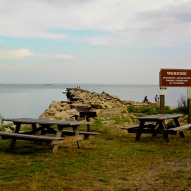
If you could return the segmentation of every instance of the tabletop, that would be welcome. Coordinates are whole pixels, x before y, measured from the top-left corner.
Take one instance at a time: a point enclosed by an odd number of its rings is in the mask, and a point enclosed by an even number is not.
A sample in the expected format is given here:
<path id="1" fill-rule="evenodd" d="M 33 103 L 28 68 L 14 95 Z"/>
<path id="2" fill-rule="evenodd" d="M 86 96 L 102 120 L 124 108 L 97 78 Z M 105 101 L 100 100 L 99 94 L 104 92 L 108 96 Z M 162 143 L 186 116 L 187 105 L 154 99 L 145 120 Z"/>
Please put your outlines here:
<path id="1" fill-rule="evenodd" d="M 70 121 L 54 120 L 44 119 L 28 118 L 6 118 L 2 120 L 7 121 L 11 121 L 15 123 L 26 124 L 39 124 L 54 125 L 68 126 L 72 126 L 84 124 L 91 124 L 91 122 L 79 121 Z"/>
<path id="2" fill-rule="evenodd" d="M 160 120 L 171 119 L 178 118 L 182 116 L 181 114 L 159 114 L 155 115 L 152 115 L 140 117 L 136 117 L 136 119 L 143 120 L 155 121 Z"/>

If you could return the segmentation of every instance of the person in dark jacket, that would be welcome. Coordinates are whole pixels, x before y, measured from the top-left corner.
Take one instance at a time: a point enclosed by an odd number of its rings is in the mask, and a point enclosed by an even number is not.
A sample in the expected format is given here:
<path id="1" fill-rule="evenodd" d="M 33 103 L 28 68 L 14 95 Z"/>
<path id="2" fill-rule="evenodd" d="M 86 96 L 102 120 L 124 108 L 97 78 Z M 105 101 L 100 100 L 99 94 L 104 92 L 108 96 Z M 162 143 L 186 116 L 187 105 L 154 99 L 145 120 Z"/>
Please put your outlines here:
<path id="1" fill-rule="evenodd" d="M 148 99 L 146 95 L 143 101 L 144 102 L 148 102 Z"/>

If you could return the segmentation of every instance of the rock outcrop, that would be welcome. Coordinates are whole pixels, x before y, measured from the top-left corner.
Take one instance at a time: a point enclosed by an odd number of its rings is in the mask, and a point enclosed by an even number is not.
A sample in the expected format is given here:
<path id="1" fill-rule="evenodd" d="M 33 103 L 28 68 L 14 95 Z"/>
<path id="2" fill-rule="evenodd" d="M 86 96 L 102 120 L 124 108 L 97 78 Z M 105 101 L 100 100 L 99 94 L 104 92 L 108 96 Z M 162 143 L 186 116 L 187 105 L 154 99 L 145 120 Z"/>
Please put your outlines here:
<path id="1" fill-rule="evenodd" d="M 118 96 L 112 96 L 105 92 L 102 92 L 101 94 L 93 92 L 89 92 L 89 91 L 76 88 L 67 88 L 66 96 L 67 96 L 68 101 L 53 101 L 47 109 L 41 114 L 40 118 L 45 118 L 63 120 L 75 120 L 75 118 L 79 117 L 81 111 L 92 111 L 96 112 L 97 116 L 101 118 L 105 118 L 118 117 L 128 118 L 129 116 L 127 109 L 127 104 L 129 103 L 120 100 Z"/>
<path id="2" fill-rule="evenodd" d="M 39 118 L 44 118 L 62 120 L 74 120 L 80 116 L 80 112 L 85 111 L 91 111 L 96 112 L 98 118 L 106 119 L 114 117 L 118 117 L 126 119 L 130 122 L 133 118 L 132 114 L 130 115 L 127 110 L 128 106 L 141 107 L 159 107 L 159 103 L 149 103 L 151 102 L 144 103 L 129 101 L 122 101 L 118 96 L 114 95 L 109 95 L 108 93 L 104 92 L 101 93 L 91 92 L 77 88 L 67 88 L 66 94 L 68 101 L 53 101 L 47 109 L 41 114 Z"/>

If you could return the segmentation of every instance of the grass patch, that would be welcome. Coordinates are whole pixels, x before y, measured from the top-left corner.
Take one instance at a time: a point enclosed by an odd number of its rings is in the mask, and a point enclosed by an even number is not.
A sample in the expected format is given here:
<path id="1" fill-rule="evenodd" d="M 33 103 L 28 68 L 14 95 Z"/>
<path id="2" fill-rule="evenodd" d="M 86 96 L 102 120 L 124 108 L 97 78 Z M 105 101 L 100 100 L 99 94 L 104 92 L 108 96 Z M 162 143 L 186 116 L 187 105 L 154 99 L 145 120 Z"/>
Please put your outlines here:
<path id="1" fill-rule="evenodd" d="M 138 106 L 128 106 L 127 109 L 129 113 L 137 113 L 142 115 L 142 114 L 146 115 L 159 114 L 160 112 L 160 108 L 158 107 L 142 106 L 136 107 Z M 181 113 L 188 114 L 188 112 L 184 107 L 180 106 L 174 109 L 172 109 L 168 106 L 165 106 L 164 113 L 167 114 Z"/>
<path id="2" fill-rule="evenodd" d="M 157 114 L 161 111 L 160 110 L 157 106 L 157 108 L 151 107 L 147 106 L 149 107 L 143 106 L 138 106 L 140 107 L 132 106 L 128 106 L 128 107 L 127 109 L 129 113 L 139 113 L 149 115 L 153 114 Z"/>
<path id="3" fill-rule="evenodd" d="M 0 140 L 0 190 L 5 191 L 13 191 L 17 190 L 26 191 L 58 191 L 62 190 L 67 191 L 104 191 L 153 190 L 163 190 L 167 191 L 174 190 L 190 190 L 191 170 L 191 151 L 190 147 L 191 143 L 191 132 L 186 130 L 185 134 L 186 138 L 182 138 L 178 135 L 170 135 L 171 143 L 166 143 L 161 134 L 154 137 L 150 135 L 143 135 L 140 141 L 135 141 L 135 135 L 126 133 L 126 131 L 120 130 L 120 123 L 109 125 L 104 125 L 98 120 L 92 124 L 91 129 L 102 133 L 101 135 L 90 137 L 90 140 L 82 142 L 82 148 L 78 149 L 75 144 L 70 146 L 64 145 L 60 146 L 56 155 L 52 155 L 52 147 L 47 147 L 44 145 L 36 145 L 30 142 L 18 140 L 14 151 L 8 150 L 10 140 Z M 82 130 L 87 126 L 81 126 Z"/>

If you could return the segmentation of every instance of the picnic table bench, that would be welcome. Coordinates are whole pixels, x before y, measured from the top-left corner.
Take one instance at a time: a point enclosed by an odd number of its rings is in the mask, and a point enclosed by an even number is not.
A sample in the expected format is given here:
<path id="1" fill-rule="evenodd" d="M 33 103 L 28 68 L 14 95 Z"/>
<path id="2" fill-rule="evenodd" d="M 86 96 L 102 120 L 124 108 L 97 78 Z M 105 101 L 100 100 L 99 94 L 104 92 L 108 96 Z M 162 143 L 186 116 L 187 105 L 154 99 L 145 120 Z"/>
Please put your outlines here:
<path id="1" fill-rule="evenodd" d="M 129 129 L 135 129 L 139 128 L 139 123 L 138 125 L 134 125 L 126 127 L 123 127 L 120 129 L 127 130 L 128 132 L 132 130 Z M 153 123 L 147 123 L 143 125 L 146 127 L 144 128 L 149 127 L 153 127 L 156 125 Z"/>
<path id="2" fill-rule="evenodd" d="M 84 139 L 83 137 L 84 140 L 88 140 L 90 135 L 100 135 L 101 133 L 89 131 L 79 131 L 79 133 L 78 131 L 79 135 L 84 135 Z M 64 137 L 66 135 L 71 135 L 69 136 L 75 135 L 75 132 L 71 130 L 62 130 L 62 136 Z M 43 134 L 47 134 L 48 132 L 48 130 L 44 129 L 40 132 Z M 55 129 L 54 133 L 55 135 L 57 131 Z"/>
<path id="3" fill-rule="evenodd" d="M 81 135 L 84 135 L 84 140 L 87 140 L 88 139 L 90 135 L 99 135 L 102 133 L 94 132 L 86 131 L 88 132 L 84 131 L 79 131 L 80 136 Z M 64 130 L 62 130 L 62 135 L 74 135 L 74 131 Z"/>
<path id="4" fill-rule="evenodd" d="M 166 130 L 168 134 L 174 134 L 174 135 L 178 133 L 176 132 L 183 132 L 185 130 L 191 130 L 191 124 L 185 124 L 187 125 L 183 125 L 178 127 L 169 128 Z M 179 134 L 183 137 L 185 137 L 184 134 Z"/>
<path id="5" fill-rule="evenodd" d="M 63 137 L 55 137 L 47 136 L 31 135 L 18 133 L 14 133 L 0 132 L 0 136 L 1 136 L 3 140 L 8 139 L 15 139 L 13 138 L 22 140 L 35 141 L 39 141 L 46 142 L 46 144 L 51 145 L 59 144 L 58 143 L 59 140 L 59 143 L 62 143 L 64 139 Z M 14 149 L 15 144 L 12 144 L 10 145 L 11 149 Z"/>

